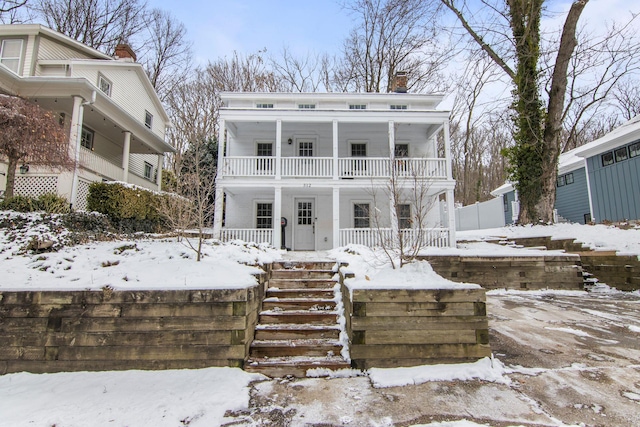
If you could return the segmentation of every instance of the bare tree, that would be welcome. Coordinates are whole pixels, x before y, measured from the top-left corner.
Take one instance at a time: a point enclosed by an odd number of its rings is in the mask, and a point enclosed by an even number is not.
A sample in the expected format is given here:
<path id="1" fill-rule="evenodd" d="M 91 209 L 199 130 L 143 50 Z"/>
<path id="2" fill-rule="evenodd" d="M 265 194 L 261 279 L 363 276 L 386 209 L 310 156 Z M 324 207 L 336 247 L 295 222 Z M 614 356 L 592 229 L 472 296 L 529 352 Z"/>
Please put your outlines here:
<path id="1" fill-rule="evenodd" d="M 30 7 L 39 19 L 43 20 L 47 26 L 102 52 L 112 53 L 118 43 L 129 41 L 139 34 L 144 27 L 145 23 L 142 19 L 146 4 L 137 0 L 36 0 Z"/>
<path id="2" fill-rule="evenodd" d="M 195 141 L 204 141 L 213 139 L 217 133 L 217 125 L 219 101 L 211 75 L 201 68 L 193 69 L 191 79 L 180 83 L 167 95 L 166 101 L 173 126 L 169 130 L 169 140 L 176 149 L 176 153 L 169 158 L 169 168 L 178 176 L 182 162 L 182 155 L 189 147 L 189 143 Z"/>
<path id="3" fill-rule="evenodd" d="M 153 9 L 144 16 L 143 21 L 145 25 L 145 38 L 141 52 L 141 61 L 150 80 L 161 100 L 165 101 L 167 97 L 179 83 L 185 80 L 191 71 L 191 44 L 187 39 L 187 31 L 185 25 L 177 20 L 168 12 L 158 9 Z"/>
<path id="4" fill-rule="evenodd" d="M 392 91 L 393 77 L 398 71 L 406 71 L 410 77 L 408 89 L 415 92 L 443 90 L 445 80 L 438 77 L 449 52 L 442 40 L 438 40 L 434 25 L 426 25 L 435 18 L 433 1 L 413 0 L 358 0 L 344 4 L 345 8 L 355 15 L 357 24 L 344 43 L 342 60 L 336 76 L 337 86 L 357 92 L 388 92 Z"/>
<path id="5" fill-rule="evenodd" d="M 557 161 L 560 154 L 565 96 L 567 91 L 567 71 L 577 43 L 576 37 L 577 23 L 588 0 L 573 0 L 565 20 L 551 71 L 551 81 L 548 87 L 548 101 L 544 114 L 540 94 L 542 87 L 538 65 L 541 38 L 540 23 L 544 0 L 507 0 L 505 9 L 488 0 L 480 1 L 485 7 L 506 21 L 511 30 L 509 36 L 504 32 L 499 35 L 509 41 L 510 53 L 502 54 L 485 40 L 485 34 L 491 37 L 482 26 L 474 28 L 466 1 L 440 0 L 455 16 L 474 41 L 504 72 L 514 83 L 514 103 L 516 131 L 514 136 L 517 143 L 508 150 L 512 177 L 519 191 L 521 204 L 519 222 L 523 224 L 542 222 L 552 223 L 555 200 L 555 186 L 557 174 Z M 513 58 L 515 69 L 509 64 Z"/>
<path id="6" fill-rule="evenodd" d="M 624 120 L 630 120 L 634 117 L 640 114 L 640 88 L 637 83 L 637 80 L 633 80 L 628 78 L 620 82 L 620 84 L 613 90 L 612 95 L 613 100 L 615 100 L 614 106 L 620 111 Z"/>
<path id="7" fill-rule="evenodd" d="M 288 48 L 284 48 L 278 58 L 271 58 L 271 66 L 275 73 L 277 73 L 285 86 L 286 91 L 293 92 L 316 92 L 323 91 L 328 92 L 332 91 L 333 72 L 332 67 L 333 61 L 327 53 L 320 55 L 310 53 L 303 57 L 296 57 Z"/>
<path id="8" fill-rule="evenodd" d="M 13 197 L 14 193 L 16 167 L 21 163 L 58 168 L 72 169 L 73 161 L 69 154 L 68 136 L 59 122 L 56 114 L 42 109 L 37 105 L 18 97 L 0 94 L 0 156 L 5 158 L 8 163 L 7 178 L 5 197 Z"/>
<path id="9" fill-rule="evenodd" d="M 264 56 L 266 50 L 262 50 L 245 56 L 235 51 L 231 58 L 222 58 L 212 63 L 207 64 L 206 71 L 210 76 L 211 81 L 215 84 L 214 88 L 217 93 L 223 91 L 246 92 L 274 92 L 284 90 L 285 86 L 279 76 L 268 67 L 268 63 Z"/>
<path id="10" fill-rule="evenodd" d="M 19 14 L 20 10 L 21 12 L 22 7 L 26 5 L 27 0 L 2 0 L 0 3 L 0 23 L 11 24 L 23 22 Z"/>

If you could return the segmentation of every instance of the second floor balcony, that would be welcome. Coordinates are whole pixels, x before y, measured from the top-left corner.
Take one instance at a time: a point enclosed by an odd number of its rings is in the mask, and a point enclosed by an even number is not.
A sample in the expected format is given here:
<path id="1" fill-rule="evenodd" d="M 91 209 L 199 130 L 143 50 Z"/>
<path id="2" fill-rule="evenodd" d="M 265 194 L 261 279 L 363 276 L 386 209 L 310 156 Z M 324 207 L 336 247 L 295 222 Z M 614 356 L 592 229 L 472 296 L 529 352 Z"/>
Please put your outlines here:
<path id="1" fill-rule="evenodd" d="M 222 158 L 221 177 L 295 178 L 354 179 L 367 178 L 389 178 L 394 177 L 410 179 L 447 179 L 446 158 L 398 158 L 394 159 L 381 157 L 348 157 L 344 158 L 322 157 L 284 157 L 280 158 L 269 156 L 230 156 Z"/>

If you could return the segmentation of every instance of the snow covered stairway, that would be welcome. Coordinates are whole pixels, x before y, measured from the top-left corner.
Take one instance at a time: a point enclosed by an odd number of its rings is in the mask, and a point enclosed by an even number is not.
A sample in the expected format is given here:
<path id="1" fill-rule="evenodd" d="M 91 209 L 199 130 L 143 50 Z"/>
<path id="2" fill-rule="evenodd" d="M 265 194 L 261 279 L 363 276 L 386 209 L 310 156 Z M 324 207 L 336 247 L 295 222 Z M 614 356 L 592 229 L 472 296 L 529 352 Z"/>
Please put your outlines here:
<path id="1" fill-rule="evenodd" d="M 259 372 L 272 377 L 294 376 L 305 377 L 307 369 L 322 368 L 336 370 L 350 367 L 349 363 L 341 357 L 342 346 L 339 340 L 340 330 L 334 293 L 333 262 L 280 262 L 273 265 L 269 285 L 256 329 L 254 341 L 251 345 L 249 358 L 245 364 L 245 370 L 252 372 Z"/>

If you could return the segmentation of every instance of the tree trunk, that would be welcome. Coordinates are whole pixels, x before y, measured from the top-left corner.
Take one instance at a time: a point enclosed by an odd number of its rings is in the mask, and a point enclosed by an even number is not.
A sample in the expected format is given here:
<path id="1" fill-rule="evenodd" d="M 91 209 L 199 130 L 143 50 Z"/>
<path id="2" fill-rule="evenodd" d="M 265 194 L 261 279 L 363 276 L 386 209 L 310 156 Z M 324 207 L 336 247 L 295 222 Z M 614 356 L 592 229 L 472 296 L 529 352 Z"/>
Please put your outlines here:
<path id="1" fill-rule="evenodd" d="M 14 196 L 15 180 L 15 176 L 18 159 L 9 156 L 8 161 L 8 167 L 7 172 L 6 179 L 5 200 Z"/>
<path id="2" fill-rule="evenodd" d="M 562 117 L 567 86 L 567 69 L 577 43 L 575 35 L 579 18 L 588 0 L 580 0 L 573 3 L 564 23 L 563 30 L 554 68 L 550 90 L 544 130 L 543 145 L 544 149 L 542 163 L 541 194 L 536 206 L 536 210 L 540 215 L 543 222 L 552 222 L 556 196 L 557 166 L 562 140 Z"/>

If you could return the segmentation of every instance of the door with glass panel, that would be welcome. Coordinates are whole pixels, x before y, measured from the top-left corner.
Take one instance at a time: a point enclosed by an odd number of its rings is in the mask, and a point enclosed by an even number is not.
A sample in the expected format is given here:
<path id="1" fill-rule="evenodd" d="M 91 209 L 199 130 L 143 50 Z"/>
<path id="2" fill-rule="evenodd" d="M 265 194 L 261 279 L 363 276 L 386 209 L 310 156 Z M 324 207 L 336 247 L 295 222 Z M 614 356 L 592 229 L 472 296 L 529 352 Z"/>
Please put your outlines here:
<path id="1" fill-rule="evenodd" d="M 294 250 L 315 250 L 315 228 L 314 205 L 314 199 L 308 198 L 296 198 L 294 203 L 295 207 L 294 236 Z"/>

